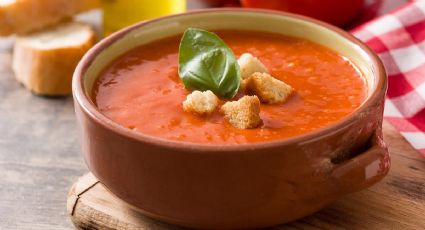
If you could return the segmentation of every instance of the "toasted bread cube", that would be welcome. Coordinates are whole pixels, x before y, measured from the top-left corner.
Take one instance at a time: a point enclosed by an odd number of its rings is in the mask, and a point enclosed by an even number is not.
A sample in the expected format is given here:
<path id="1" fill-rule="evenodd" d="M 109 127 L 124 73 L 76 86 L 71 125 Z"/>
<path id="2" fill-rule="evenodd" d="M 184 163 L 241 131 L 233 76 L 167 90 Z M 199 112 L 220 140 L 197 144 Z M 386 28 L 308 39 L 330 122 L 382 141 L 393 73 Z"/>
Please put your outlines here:
<path id="1" fill-rule="evenodd" d="M 209 90 L 204 92 L 198 91 L 194 91 L 190 94 L 188 95 L 186 99 L 183 103 L 183 107 L 184 111 L 196 113 L 202 115 L 208 115 L 214 112 L 218 105 L 219 101 L 218 97 L 211 91 Z"/>
<path id="2" fill-rule="evenodd" d="M 239 90 L 237 91 L 244 93 L 246 91 L 247 85 L 249 78 L 245 79 L 241 79 L 240 84 Z"/>
<path id="3" fill-rule="evenodd" d="M 249 129 L 258 127 L 261 123 L 260 112 L 260 102 L 257 96 L 245 96 L 237 101 L 228 102 L 223 105 L 220 110 L 224 115 L 226 120 L 236 128 L 245 129 Z"/>
<path id="4" fill-rule="evenodd" d="M 249 92 L 258 96 L 261 102 L 270 104 L 279 103 L 285 102 L 290 95 L 291 95 L 294 90 L 291 86 L 277 79 L 266 73 L 260 73 L 258 72 L 251 75 L 246 86 L 246 87 Z"/>
<path id="5" fill-rule="evenodd" d="M 243 53 L 238 60 L 238 63 L 240 67 L 241 75 L 242 80 L 250 77 L 253 73 L 258 72 L 265 73 L 269 73 L 268 69 L 265 66 L 260 60 L 249 53 Z"/>

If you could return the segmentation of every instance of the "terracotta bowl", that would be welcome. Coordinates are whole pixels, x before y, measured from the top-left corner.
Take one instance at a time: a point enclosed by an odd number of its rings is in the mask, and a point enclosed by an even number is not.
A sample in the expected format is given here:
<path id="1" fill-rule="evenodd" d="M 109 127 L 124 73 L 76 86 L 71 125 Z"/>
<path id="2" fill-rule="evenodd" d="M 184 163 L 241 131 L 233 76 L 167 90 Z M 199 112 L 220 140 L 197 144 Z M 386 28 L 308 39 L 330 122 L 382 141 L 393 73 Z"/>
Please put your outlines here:
<path id="1" fill-rule="evenodd" d="M 181 226 L 212 229 L 241 229 L 263 227 L 289 222 L 313 213 L 342 196 L 369 187 L 387 175 L 390 165 L 388 152 L 382 140 L 382 126 L 384 99 L 387 85 L 386 73 L 378 57 L 362 43 L 347 33 L 335 27 L 312 19 L 285 13 L 263 10 L 213 9 L 186 13 L 143 22 L 118 32 L 103 40 L 87 53 L 76 70 L 73 81 L 73 89 L 76 113 L 81 131 L 82 149 L 87 164 L 92 173 L 114 194 L 150 217 Z M 304 135 L 279 141 L 232 146 L 228 145 L 207 145 L 172 141 L 138 133 L 116 124 L 101 113 L 90 98 L 93 84 L 100 71 L 112 61 L 127 51 L 140 45 L 181 33 L 189 26 L 203 28 L 209 30 L 230 29 L 273 32 L 307 39 L 328 47 L 353 61 L 366 77 L 368 85 L 368 98 L 355 112 L 336 123 Z"/>

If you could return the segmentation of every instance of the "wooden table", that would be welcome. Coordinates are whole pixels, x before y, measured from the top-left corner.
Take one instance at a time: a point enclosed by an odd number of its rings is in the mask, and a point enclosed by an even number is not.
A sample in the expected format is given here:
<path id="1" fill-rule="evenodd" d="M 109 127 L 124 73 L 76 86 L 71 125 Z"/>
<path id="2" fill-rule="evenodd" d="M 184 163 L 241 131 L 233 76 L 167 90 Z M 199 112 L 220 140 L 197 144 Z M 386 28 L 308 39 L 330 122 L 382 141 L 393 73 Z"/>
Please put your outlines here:
<path id="1" fill-rule="evenodd" d="M 11 57 L 10 41 L 0 38 L 0 177 L 0 230 L 7 229 L 71 229 L 72 225 L 66 212 L 66 194 L 74 181 L 88 171 L 81 156 L 72 102 L 72 98 L 68 97 L 62 98 L 45 98 L 32 95 L 16 82 L 10 67 Z M 402 183 L 397 186 L 400 196 L 412 196 L 420 200 L 425 196 L 423 181 L 405 181 L 403 177 L 393 183 Z M 414 153 L 409 156 L 398 157 L 407 162 L 415 162 L 413 170 L 418 170 L 418 165 L 425 166 L 425 160 Z M 425 215 L 423 209 L 421 215 Z"/>
<path id="2" fill-rule="evenodd" d="M 77 140 L 77 133 L 72 102 L 72 98 L 45 98 L 32 95 L 16 82 L 10 67 L 11 51 L 7 48 L 0 49 L 0 165 L 0 229 L 68 229 L 73 226 L 68 219 L 65 211 L 66 195 L 70 185 L 87 170 L 79 153 L 80 146 Z"/>

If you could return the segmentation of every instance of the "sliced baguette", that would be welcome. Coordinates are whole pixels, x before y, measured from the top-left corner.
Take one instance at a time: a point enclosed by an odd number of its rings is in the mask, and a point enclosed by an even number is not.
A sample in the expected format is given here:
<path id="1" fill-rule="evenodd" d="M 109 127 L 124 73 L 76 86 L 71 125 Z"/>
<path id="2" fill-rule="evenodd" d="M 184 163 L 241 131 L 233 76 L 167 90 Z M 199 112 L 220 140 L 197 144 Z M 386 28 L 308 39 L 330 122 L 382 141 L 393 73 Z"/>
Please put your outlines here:
<path id="1" fill-rule="evenodd" d="M 100 0 L 0 0 L 0 36 L 5 36 L 13 34 L 23 34 L 42 29 L 68 19 L 77 13 L 96 8 L 100 5 Z"/>
<path id="2" fill-rule="evenodd" d="M 71 92 L 71 83 L 74 70 L 79 61 L 88 49 L 92 47 L 96 40 L 94 31 L 89 25 L 76 22 L 68 22 L 41 32 L 33 33 L 33 34 L 17 38 L 14 48 L 13 62 L 12 67 L 15 73 L 17 80 L 23 84 L 28 89 L 36 94 L 51 96 L 69 95 Z"/>

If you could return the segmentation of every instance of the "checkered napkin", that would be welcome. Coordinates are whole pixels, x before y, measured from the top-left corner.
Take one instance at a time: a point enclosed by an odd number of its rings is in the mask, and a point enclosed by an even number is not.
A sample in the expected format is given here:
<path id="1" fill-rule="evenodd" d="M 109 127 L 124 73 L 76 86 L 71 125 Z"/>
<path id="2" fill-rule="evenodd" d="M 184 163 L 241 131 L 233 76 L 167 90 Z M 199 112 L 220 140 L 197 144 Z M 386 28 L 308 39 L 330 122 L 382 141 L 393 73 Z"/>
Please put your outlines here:
<path id="1" fill-rule="evenodd" d="M 388 74 L 389 85 L 384 115 L 387 121 L 393 124 L 410 143 L 416 149 L 425 156 L 425 0 L 418 0 L 414 1 L 410 1 L 399 8 L 391 12 L 366 23 L 350 31 L 356 36 L 363 41 L 377 53 L 384 63 Z M 394 0 L 388 0 L 384 2 L 390 2 Z"/>

